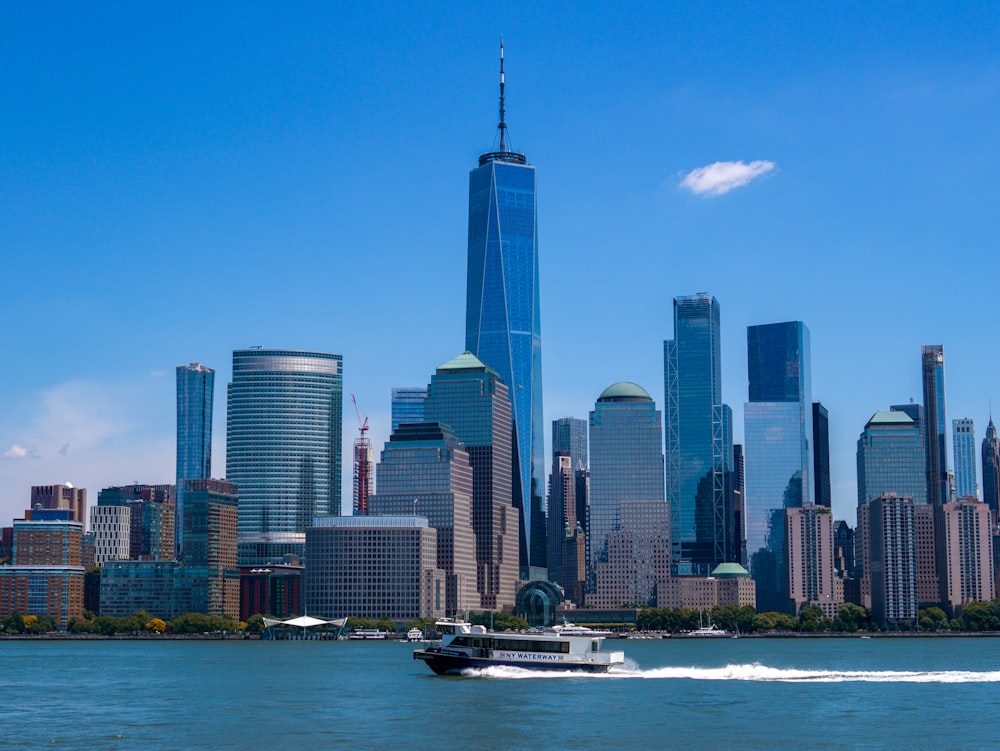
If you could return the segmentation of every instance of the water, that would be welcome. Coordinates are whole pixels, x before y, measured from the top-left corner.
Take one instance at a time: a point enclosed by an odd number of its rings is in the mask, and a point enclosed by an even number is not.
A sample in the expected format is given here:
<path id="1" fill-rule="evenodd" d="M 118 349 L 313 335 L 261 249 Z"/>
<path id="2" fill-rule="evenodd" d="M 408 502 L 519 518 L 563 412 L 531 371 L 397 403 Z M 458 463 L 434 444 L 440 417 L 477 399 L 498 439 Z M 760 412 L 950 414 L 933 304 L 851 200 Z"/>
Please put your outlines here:
<path id="1" fill-rule="evenodd" d="M 0 641 L 0 749 L 256 749 L 260 751 L 303 749 L 663 749 L 766 748 L 770 749 L 975 748 L 997 747 L 1000 728 L 1000 640 L 991 638 L 923 639 L 742 639 L 609 642 L 608 646 L 626 651 L 627 665 L 606 675 L 557 674 L 500 668 L 467 677 L 433 676 L 423 663 L 411 660 L 412 645 L 361 642 L 153 641 Z"/>

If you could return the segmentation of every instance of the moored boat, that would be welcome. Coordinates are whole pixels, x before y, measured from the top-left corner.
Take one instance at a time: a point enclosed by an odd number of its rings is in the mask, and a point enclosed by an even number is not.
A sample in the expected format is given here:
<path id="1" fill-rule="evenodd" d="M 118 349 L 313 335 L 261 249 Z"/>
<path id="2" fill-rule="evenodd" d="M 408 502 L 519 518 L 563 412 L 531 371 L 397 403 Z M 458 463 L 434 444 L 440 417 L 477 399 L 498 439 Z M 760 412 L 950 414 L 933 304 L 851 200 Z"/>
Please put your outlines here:
<path id="1" fill-rule="evenodd" d="M 445 619 L 434 624 L 443 637 L 440 645 L 414 651 L 413 658 L 424 661 L 437 674 L 458 673 L 468 669 L 480 669 L 497 666 L 507 666 L 520 668 L 593 672 L 606 672 L 614 666 L 624 664 L 624 652 L 600 650 L 607 633 L 567 624 L 529 633 L 488 631 L 486 627 L 452 619 Z"/>

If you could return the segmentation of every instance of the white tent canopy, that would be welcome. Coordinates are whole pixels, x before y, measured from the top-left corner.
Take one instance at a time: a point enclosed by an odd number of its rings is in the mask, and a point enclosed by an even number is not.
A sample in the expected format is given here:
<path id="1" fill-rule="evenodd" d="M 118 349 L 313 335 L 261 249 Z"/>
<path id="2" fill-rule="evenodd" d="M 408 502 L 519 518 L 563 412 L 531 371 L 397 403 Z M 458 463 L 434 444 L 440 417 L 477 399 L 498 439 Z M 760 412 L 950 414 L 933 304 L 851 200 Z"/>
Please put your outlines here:
<path id="1" fill-rule="evenodd" d="M 286 620 L 266 618 L 263 619 L 265 627 L 270 628 L 276 626 L 284 626 L 300 628 L 304 629 L 324 625 L 331 625 L 340 628 L 346 627 L 347 618 L 331 620 L 325 620 L 305 615 Z"/>

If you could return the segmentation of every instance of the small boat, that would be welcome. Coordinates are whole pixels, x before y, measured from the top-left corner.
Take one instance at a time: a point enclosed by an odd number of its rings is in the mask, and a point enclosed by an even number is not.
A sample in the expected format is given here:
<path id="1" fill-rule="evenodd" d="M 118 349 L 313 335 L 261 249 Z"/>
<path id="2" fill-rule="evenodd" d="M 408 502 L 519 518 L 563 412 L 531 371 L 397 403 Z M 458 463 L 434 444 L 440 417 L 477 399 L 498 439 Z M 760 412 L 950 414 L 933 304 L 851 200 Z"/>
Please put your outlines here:
<path id="1" fill-rule="evenodd" d="M 702 627 L 689 632 L 686 636 L 693 637 L 706 637 L 710 638 L 729 637 L 732 635 L 728 630 L 720 629 L 715 625 L 711 625 Z"/>
<path id="2" fill-rule="evenodd" d="M 348 639 L 353 640 L 384 640 L 387 638 L 388 632 L 377 629 L 356 629 L 349 634 Z"/>
<path id="3" fill-rule="evenodd" d="M 601 645 L 607 633 L 567 623 L 531 633 L 490 631 L 484 626 L 451 619 L 444 619 L 434 624 L 442 636 L 441 645 L 415 650 L 412 659 L 425 661 L 436 674 L 459 673 L 467 669 L 480 669 L 497 666 L 567 671 L 606 672 L 614 666 L 624 664 L 624 653 L 620 651 L 602 651 Z"/>
<path id="4" fill-rule="evenodd" d="M 711 622 L 706 626 L 701 625 L 701 615 L 699 612 L 699 628 L 689 632 L 685 635 L 691 637 L 711 638 L 730 637 L 732 634 L 727 630 L 721 629 Z"/>
<path id="5" fill-rule="evenodd" d="M 424 636 L 422 630 L 417 628 L 412 628 L 406 633 L 407 641 L 412 642 L 419 642 L 424 640 Z"/>

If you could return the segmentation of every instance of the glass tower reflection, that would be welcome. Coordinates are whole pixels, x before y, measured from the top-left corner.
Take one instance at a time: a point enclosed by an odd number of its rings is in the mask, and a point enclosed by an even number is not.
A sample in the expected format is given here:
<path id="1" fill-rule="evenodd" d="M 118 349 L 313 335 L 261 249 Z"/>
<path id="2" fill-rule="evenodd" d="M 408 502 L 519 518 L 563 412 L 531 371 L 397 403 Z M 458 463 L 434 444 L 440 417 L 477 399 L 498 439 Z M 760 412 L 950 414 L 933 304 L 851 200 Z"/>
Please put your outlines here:
<path id="1" fill-rule="evenodd" d="M 514 459 L 513 498 L 521 516 L 520 563 L 523 576 L 528 577 L 528 567 L 545 567 L 544 468 L 537 219 L 535 167 L 526 163 L 525 155 L 507 149 L 503 99 L 503 66 L 501 49 L 501 109 L 499 150 L 480 155 L 479 166 L 470 172 L 469 193 L 466 349 L 496 371 L 509 389 L 513 417 Z"/>
<path id="2" fill-rule="evenodd" d="M 676 575 L 708 575 L 719 563 L 740 561 L 739 535 L 735 530 L 732 424 L 731 408 L 721 402 L 720 309 L 716 299 L 705 294 L 674 298 L 674 339 L 664 342 L 666 465 L 666 490 L 671 509 L 672 572 Z"/>
<path id="3" fill-rule="evenodd" d="M 183 552 L 183 529 L 185 486 L 184 481 L 190 479 L 209 479 L 211 474 L 212 427 L 214 396 L 214 370 L 195 362 L 188 365 L 176 367 L 177 409 L 176 485 L 176 518 L 175 523 L 177 552 Z"/>
<path id="4" fill-rule="evenodd" d="M 227 479 L 239 485 L 238 541 L 240 565 L 260 565 L 279 560 L 286 552 L 305 556 L 305 532 L 315 516 L 340 515 L 341 502 L 342 357 L 338 354 L 285 350 L 252 349 L 234 350 L 232 382 L 228 386 L 226 467 Z"/>
<path id="5" fill-rule="evenodd" d="M 745 406 L 745 499 L 747 549 L 751 573 L 756 582 L 758 611 L 786 611 L 790 609 L 788 567 L 784 549 L 785 531 L 785 509 L 812 505 L 812 414 L 809 331 L 801 321 L 748 327 L 749 402 Z"/>

